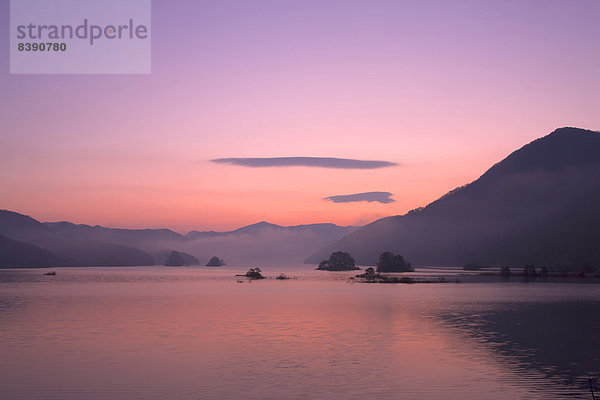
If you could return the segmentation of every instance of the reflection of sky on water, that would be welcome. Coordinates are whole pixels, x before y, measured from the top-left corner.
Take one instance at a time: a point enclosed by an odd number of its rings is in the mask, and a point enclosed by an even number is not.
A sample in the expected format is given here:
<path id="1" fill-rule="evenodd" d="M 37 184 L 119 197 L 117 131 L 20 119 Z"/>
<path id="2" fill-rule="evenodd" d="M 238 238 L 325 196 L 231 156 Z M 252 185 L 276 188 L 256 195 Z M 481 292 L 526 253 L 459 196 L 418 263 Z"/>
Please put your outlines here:
<path id="1" fill-rule="evenodd" d="M 240 284 L 234 276 L 241 268 L 143 268 L 58 268 L 56 277 L 43 276 L 44 270 L 0 271 L 0 395 L 11 399 L 188 398 L 326 398 L 361 399 L 368 398 L 537 399 L 567 396 L 585 399 L 589 396 L 579 379 L 598 352 L 592 333 L 599 321 L 585 318 L 597 314 L 600 295 L 593 285 L 505 283 L 408 285 L 348 284 L 347 275 L 296 268 L 284 271 L 297 279 L 282 281 L 271 279 Z M 272 279 L 284 270 L 266 270 L 265 274 Z M 557 353 L 550 350 L 562 345 L 567 351 Z"/>
<path id="2" fill-rule="evenodd" d="M 484 344 L 498 353 L 499 357 L 513 363 L 514 368 L 525 373 L 533 369 L 542 372 L 547 378 L 565 385 L 575 385 L 585 389 L 588 385 L 588 375 L 595 376 L 600 375 L 600 301 L 577 301 L 538 303 L 517 302 L 502 304 L 479 313 L 460 312 L 444 315 L 443 319 L 456 328 L 464 332 L 476 341 Z"/>

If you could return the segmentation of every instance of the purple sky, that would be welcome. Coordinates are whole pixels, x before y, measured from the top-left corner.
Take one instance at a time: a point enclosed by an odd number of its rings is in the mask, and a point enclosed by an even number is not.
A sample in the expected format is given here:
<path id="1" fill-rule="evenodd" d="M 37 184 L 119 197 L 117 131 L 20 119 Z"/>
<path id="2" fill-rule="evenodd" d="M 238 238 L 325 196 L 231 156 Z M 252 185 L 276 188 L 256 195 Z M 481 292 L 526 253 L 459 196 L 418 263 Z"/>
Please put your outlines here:
<path id="1" fill-rule="evenodd" d="M 152 1 L 152 74 L 147 76 L 9 75 L 8 27 L 0 42 L 3 56 L 0 60 L 0 206 L 47 220 L 67 219 L 74 222 L 134 227 L 165 226 L 177 229 L 225 229 L 263 220 L 287 225 L 312 222 L 365 223 L 382 216 L 404 213 L 474 179 L 516 148 L 563 125 L 600 130 L 600 1 L 194 1 Z M 365 170 L 288 167 L 253 168 L 209 162 L 219 158 L 261 158 L 266 157 L 318 157 L 385 161 L 399 164 L 388 168 Z M 369 192 L 391 192 L 396 202 L 330 202 L 325 197 Z M 9 27 L 9 1 L 0 0 L 2 26 Z"/>

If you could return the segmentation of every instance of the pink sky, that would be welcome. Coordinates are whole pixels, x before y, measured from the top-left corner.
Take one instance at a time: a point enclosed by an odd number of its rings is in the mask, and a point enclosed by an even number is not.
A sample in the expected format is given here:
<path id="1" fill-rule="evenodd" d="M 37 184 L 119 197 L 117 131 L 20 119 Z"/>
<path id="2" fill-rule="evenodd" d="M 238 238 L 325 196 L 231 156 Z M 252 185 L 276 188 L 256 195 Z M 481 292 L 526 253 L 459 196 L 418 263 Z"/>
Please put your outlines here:
<path id="1" fill-rule="evenodd" d="M 262 220 L 284 225 L 320 222 L 361 225 L 383 216 L 399 214 L 426 204 L 454 188 L 471 181 L 515 149 L 564 125 L 600 130 L 600 53 L 598 49 L 600 6 L 599 1 L 303 1 L 299 2 L 263 1 L 211 2 L 154 0 L 152 12 L 152 75 L 145 76 L 9 75 L 8 59 L 0 59 L 0 207 L 24 213 L 44 221 L 62 220 L 119 227 L 168 227 L 182 232 L 192 229 L 230 229 Z M 370 170 L 327 169 L 302 167 L 252 168 L 211 163 L 209 159 L 235 157 L 284 157 L 288 156 L 333 157 L 396 162 L 399 166 Z M 324 197 L 370 191 L 393 192 L 396 203 L 329 203 Z M 2 25 L 8 25 L 8 0 L 1 0 Z M 8 35 L 2 36 L 0 50 L 8 54 Z"/>

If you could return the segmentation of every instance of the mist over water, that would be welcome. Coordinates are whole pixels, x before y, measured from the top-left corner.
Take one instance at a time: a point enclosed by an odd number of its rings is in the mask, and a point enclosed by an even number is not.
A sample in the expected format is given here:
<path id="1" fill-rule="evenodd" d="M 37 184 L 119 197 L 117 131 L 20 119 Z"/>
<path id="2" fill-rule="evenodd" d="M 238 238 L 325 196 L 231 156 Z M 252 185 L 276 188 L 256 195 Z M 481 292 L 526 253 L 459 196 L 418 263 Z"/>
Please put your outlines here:
<path id="1" fill-rule="evenodd" d="M 412 285 L 350 284 L 346 279 L 354 274 L 311 271 L 308 266 L 294 265 L 265 268 L 266 280 L 250 282 L 233 276 L 248 266 L 214 268 L 194 267 L 58 268 L 56 277 L 43 276 L 44 270 L 0 270 L 0 397 L 10 399 L 175 399 L 203 398 L 236 399 L 327 399 L 402 398 L 497 399 L 588 398 L 587 373 L 599 374 L 600 292 L 595 284 L 539 283 L 416 284 Z M 297 279 L 282 281 L 273 279 L 281 271 Z"/>

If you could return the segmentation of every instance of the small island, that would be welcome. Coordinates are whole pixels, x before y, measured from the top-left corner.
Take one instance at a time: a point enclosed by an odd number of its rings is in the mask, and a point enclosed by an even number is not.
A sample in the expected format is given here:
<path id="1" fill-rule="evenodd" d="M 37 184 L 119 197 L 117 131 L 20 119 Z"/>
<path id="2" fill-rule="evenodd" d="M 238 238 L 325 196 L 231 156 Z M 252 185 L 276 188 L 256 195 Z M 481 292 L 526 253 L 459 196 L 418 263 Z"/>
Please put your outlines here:
<path id="1" fill-rule="evenodd" d="M 405 261 L 402 255 L 397 255 L 391 252 L 387 251 L 380 254 L 377 264 L 377 272 L 413 272 L 414 270 L 409 262 Z"/>
<path id="2" fill-rule="evenodd" d="M 370 283 L 416 283 L 415 279 L 410 277 L 404 276 L 394 276 L 384 275 L 380 273 L 375 271 L 374 267 L 370 267 L 365 270 L 365 273 L 361 274 L 355 276 L 355 278 L 359 278 L 361 282 Z"/>
<path id="3" fill-rule="evenodd" d="M 236 275 L 236 276 L 249 278 L 250 279 L 266 279 L 261 273 L 261 272 L 260 268 L 256 267 L 257 268 L 250 268 L 245 275 Z"/>
<path id="4" fill-rule="evenodd" d="M 347 252 L 338 251 L 331 254 L 328 260 L 322 260 L 316 270 L 336 271 L 344 271 L 359 270 L 360 268 L 356 266 L 354 258 Z"/>
<path id="5" fill-rule="evenodd" d="M 226 265 L 225 264 L 224 260 L 219 258 L 215 256 L 213 256 L 208 262 L 206 265 L 206 266 L 211 267 L 220 267 L 224 265 Z"/>

